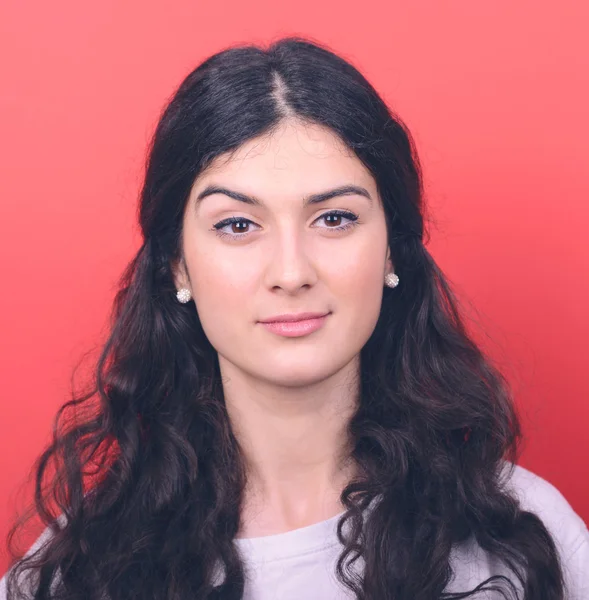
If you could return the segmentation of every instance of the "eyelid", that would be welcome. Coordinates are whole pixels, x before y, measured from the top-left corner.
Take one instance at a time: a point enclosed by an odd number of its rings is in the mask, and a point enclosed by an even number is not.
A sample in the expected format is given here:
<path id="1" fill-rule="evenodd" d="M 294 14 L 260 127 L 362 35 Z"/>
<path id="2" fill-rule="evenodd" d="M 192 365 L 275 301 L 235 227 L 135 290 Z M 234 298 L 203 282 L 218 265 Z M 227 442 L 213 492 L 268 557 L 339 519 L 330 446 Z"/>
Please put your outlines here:
<path id="1" fill-rule="evenodd" d="M 329 215 L 337 216 L 341 216 L 349 220 L 354 223 L 358 221 L 359 216 L 353 212 L 348 210 L 334 209 L 329 210 L 315 218 L 313 222 L 314 222 L 326 216 L 331 216 Z M 339 227 L 323 227 L 326 229 L 333 229 L 337 231 Z"/>
<path id="2" fill-rule="evenodd" d="M 250 223 L 255 224 L 252 220 L 245 217 L 231 216 L 220 221 L 214 224 L 214 229 L 220 229 L 220 228 L 236 222 L 246 222 Z"/>

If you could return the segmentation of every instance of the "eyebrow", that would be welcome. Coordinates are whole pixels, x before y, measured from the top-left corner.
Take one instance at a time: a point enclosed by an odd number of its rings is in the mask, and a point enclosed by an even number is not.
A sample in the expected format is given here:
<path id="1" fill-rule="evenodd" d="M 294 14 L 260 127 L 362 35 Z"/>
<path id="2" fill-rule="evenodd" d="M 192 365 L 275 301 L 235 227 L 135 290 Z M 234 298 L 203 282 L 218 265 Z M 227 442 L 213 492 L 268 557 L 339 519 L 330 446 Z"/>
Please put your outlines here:
<path id="1" fill-rule="evenodd" d="M 319 193 L 309 195 L 304 198 L 303 206 L 321 203 L 335 197 L 349 195 L 360 195 L 366 197 L 372 204 L 372 197 L 366 189 L 360 186 L 352 185 L 344 185 L 336 188 Z M 215 194 L 223 194 L 241 202 L 251 205 L 258 206 L 263 206 L 263 202 L 253 196 L 249 196 L 220 186 L 210 185 L 198 194 L 196 201 L 198 203 L 207 196 Z"/>

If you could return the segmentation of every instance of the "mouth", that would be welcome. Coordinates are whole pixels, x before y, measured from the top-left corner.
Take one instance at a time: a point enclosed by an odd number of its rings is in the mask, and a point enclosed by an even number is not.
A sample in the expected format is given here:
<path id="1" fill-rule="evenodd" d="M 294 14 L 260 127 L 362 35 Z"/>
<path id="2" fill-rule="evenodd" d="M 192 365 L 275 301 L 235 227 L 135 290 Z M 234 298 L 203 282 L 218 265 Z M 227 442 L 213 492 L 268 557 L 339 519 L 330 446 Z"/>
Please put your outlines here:
<path id="1" fill-rule="evenodd" d="M 307 335 L 316 331 L 322 327 L 331 313 L 301 313 L 297 315 L 281 315 L 264 320 L 259 322 L 262 326 L 272 333 L 286 337 L 299 337 Z"/>

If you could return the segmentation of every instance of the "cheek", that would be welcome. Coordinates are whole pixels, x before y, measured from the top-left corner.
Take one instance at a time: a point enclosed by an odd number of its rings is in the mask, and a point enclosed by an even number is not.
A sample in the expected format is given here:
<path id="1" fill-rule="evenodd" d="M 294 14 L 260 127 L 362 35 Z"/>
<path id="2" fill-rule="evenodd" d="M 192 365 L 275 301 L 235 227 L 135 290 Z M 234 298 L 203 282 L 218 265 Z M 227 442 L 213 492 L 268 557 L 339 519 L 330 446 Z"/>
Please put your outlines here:
<path id="1" fill-rule="evenodd" d="M 375 326 L 380 312 L 384 287 L 384 279 L 386 248 L 386 239 L 379 243 L 379 239 L 376 235 L 364 245 L 360 245 L 342 254 L 337 264 L 338 275 L 332 278 L 332 290 L 336 308 L 345 322 L 344 328 L 360 339 L 369 337 Z"/>
<path id="2" fill-rule="evenodd" d="M 252 297 L 257 281 L 250 262 L 236 261 L 234 257 L 224 257 L 219 255 L 211 256 L 204 254 L 193 258 L 191 262 L 191 278 L 194 298 L 200 320 L 206 335 L 215 347 L 217 340 L 228 338 L 251 320 L 255 316 L 248 313 L 248 298 Z"/>
<path id="3" fill-rule="evenodd" d="M 378 231 L 371 236 L 365 236 L 360 243 L 351 244 L 347 247 L 338 249 L 337 253 L 326 257 L 324 265 L 326 273 L 331 264 L 332 279 L 337 283 L 340 299 L 360 299 L 374 296 L 374 291 L 384 285 L 384 276 L 386 249 L 386 239 L 381 240 Z"/>
<path id="4" fill-rule="evenodd" d="M 381 307 L 384 284 L 383 268 L 380 263 L 371 264 L 364 262 L 351 271 L 350 275 L 336 292 L 336 306 L 347 324 L 343 327 L 359 338 L 368 338 L 377 322 Z"/>

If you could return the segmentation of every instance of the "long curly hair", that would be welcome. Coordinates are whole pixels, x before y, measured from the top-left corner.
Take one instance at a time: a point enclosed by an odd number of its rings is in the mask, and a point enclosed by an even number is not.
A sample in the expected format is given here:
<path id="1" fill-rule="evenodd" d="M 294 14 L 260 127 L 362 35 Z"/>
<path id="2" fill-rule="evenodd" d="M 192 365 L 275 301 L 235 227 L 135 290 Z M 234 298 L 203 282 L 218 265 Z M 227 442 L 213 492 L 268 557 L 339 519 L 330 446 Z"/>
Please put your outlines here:
<path id="1" fill-rule="evenodd" d="M 481 589 L 497 590 L 506 598 L 517 598 L 518 585 L 528 600 L 555 600 L 564 598 L 562 570 L 554 541 L 538 515 L 525 511 L 500 481 L 506 464 L 514 468 L 521 451 L 521 423 L 506 378 L 469 336 L 451 285 L 424 246 L 426 215 L 421 167 L 410 131 L 352 64 L 323 45 L 295 36 L 279 39 L 266 48 L 250 45 L 228 47 L 206 59 L 185 78 L 163 109 L 149 146 L 138 212 L 143 243 L 122 274 L 110 317 L 108 334 L 84 394 L 73 393 L 56 414 L 52 440 L 34 464 L 35 495 L 27 516 L 38 515 L 53 534 L 37 552 L 14 558 L 8 581 L 9 599 L 15 594 L 22 575 L 35 575 L 35 599 L 242 599 L 246 571 L 234 544 L 246 480 L 245 462 L 227 415 L 216 352 L 205 335 L 193 303 L 179 304 L 171 268 L 181 257 L 182 215 L 194 180 L 216 156 L 234 152 L 246 141 L 272 132 L 286 119 L 292 118 L 329 127 L 350 148 L 375 178 L 385 211 L 391 256 L 402 283 L 397 290 L 384 289 L 379 321 L 360 355 L 360 401 L 348 427 L 359 472 L 340 495 L 345 509 L 337 532 L 343 547 L 337 563 L 337 577 L 359 600 L 420 600 L 468 598 Z M 452 576 L 451 548 L 471 537 L 486 551 L 504 562 L 512 576 L 494 576 L 465 593 L 443 592 Z M 366 563 L 361 575 L 349 568 L 360 556 Z M 22 517 L 9 529 L 8 544 L 26 519 Z M 217 565 L 223 567 L 223 581 L 213 585 Z M 365 515 L 375 497 L 380 501 Z"/>

